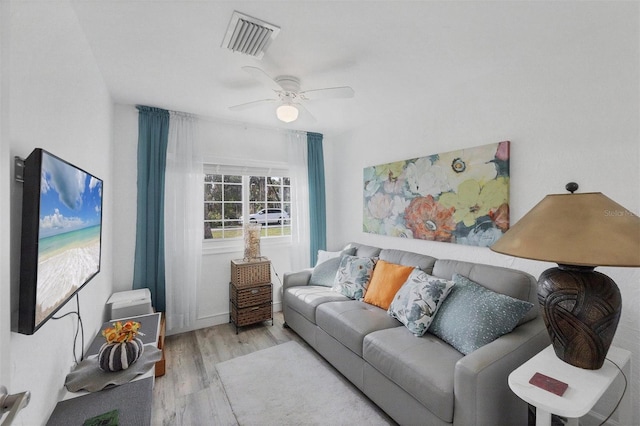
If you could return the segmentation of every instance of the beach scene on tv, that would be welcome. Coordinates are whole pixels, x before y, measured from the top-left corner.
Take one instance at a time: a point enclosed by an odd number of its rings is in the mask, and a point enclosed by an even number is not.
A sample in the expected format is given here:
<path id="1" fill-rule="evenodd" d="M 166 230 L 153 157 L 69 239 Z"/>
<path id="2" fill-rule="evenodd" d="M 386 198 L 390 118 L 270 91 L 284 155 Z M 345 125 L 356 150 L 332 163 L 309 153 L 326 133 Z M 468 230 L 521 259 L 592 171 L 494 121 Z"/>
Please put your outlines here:
<path id="1" fill-rule="evenodd" d="M 100 263 L 102 191 L 102 181 L 43 151 L 40 192 L 39 235 L 36 304 L 36 325 L 46 318 L 100 270 Z"/>

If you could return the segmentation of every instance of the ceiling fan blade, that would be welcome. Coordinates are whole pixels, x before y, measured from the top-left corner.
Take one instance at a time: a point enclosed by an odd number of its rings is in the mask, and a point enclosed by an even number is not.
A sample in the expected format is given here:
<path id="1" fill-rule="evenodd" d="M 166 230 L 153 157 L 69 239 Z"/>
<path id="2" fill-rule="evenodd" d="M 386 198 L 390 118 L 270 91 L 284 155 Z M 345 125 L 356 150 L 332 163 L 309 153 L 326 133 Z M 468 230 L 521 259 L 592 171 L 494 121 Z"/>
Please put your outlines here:
<path id="1" fill-rule="evenodd" d="M 269 88 L 275 91 L 280 91 L 284 89 L 272 78 L 259 68 L 255 67 L 247 66 L 243 66 L 242 69 L 256 79 Z"/>
<path id="2" fill-rule="evenodd" d="M 355 93 L 351 87 L 347 86 L 337 87 L 320 89 L 316 89 L 300 92 L 300 95 L 303 99 L 308 100 L 326 99 L 335 98 L 350 98 L 354 97 Z"/>
<path id="3" fill-rule="evenodd" d="M 294 104 L 303 114 L 303 116 L 310 120 L 310 121 L 314 123 L 317 122 L 316 118 L 309 112 L 307 108 L 306 108 L 300 103 L 296 103 Z"/>
<path id="4" fill-rule="evenodd" d="M 276 99 L 261 99 L 263 100 L 259 100 L 241 104 L 229 107 L 230 110 L 235 111 L 239 111 L 254 107 L 263 104 L 275 102 L 278 100 Z"/>

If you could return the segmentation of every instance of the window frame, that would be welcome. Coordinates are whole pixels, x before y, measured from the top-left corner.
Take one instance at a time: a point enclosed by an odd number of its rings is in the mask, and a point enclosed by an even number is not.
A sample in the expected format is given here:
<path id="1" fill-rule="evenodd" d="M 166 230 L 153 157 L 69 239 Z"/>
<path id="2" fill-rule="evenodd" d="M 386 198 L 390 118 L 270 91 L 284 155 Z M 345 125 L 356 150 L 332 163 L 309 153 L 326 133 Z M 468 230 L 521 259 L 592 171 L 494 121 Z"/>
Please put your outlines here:
<path id="1" fill-rule="evenodd" d="M 254 176 L 267 178 L 272 177 L 289 178 L 289 198 L 293 194 L 292 187 L 293 183 L 290 175 L 288 166 L 278 163 L 277 165 L 261 163 L 252 165 L 248 164 L 243 164 L 205 161 L 203 169 L 203 192 L 207 175 L 216 174 L 242 176 L 242 199 L 243 223 L 248 223 L 248 214 L 244 213 L 250 211 L 250 204 L 259 202 L 249 201 L 250 195 L 249 185 L 250 177 Z M 238 237 L 224 238 L 212 238 L 208 239 L 202 238 L 203 254 L 212 254 L 242 251 L 244 247 L 244 238 L 242 234 Z M 262 237 L 261 242 L 262 247 L 290 247 L 292 240 L 292 236 L 290 231 L 288 234 L 280 236 Z M 293 202 L 290 198 L 288 202 L 281 201 L 279 207 L 269 205 L 265 199 L 263 208 L 281 208 L 285 210 L 284 204 L 289 204 L 289 226 L 293 229 L 291 224 L 294 219 L 291 212 Z M 206 202 L 203 195 L 203 202 L 201 206 L 203 213 L 203 226 L 204 224 L 204 210 Z M 287 225 L 271 225 L 284 227 Z"/>

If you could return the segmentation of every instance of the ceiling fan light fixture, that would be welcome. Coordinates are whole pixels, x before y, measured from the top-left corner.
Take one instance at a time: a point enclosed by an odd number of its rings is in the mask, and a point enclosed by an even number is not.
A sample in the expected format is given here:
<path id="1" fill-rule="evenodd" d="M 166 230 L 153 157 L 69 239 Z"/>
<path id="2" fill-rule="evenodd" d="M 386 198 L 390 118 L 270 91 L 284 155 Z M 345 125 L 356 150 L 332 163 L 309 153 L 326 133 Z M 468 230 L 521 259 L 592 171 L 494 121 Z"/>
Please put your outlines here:
<path id="1" fill-rule="evenodd" d="M 285 104 L 278 107 L 276 111 L 277 118 L 285 123 L 289 123 L 294 121 L 298 118 L 299 110 L 294 106 L 289 104 Z"/>

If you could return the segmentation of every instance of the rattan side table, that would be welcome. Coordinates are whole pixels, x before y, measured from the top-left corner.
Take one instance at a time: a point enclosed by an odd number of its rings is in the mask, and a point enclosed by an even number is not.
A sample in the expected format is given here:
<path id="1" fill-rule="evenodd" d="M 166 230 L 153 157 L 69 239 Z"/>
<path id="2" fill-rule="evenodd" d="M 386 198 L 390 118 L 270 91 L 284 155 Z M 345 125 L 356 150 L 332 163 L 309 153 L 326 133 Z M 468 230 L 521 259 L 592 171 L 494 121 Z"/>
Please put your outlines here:
<path id="1" fill-rule="evenodd" d="M 273 326 L 273 306 L 272 285 L 270 275 L 270 261 L 265 257 L 255 260 L 231 260 L 231 280 L 229 286 L 229 301 L 230 317 L 229 322 L 235 325 L 237 335 L 240 327 L 270 320 Z"/>

